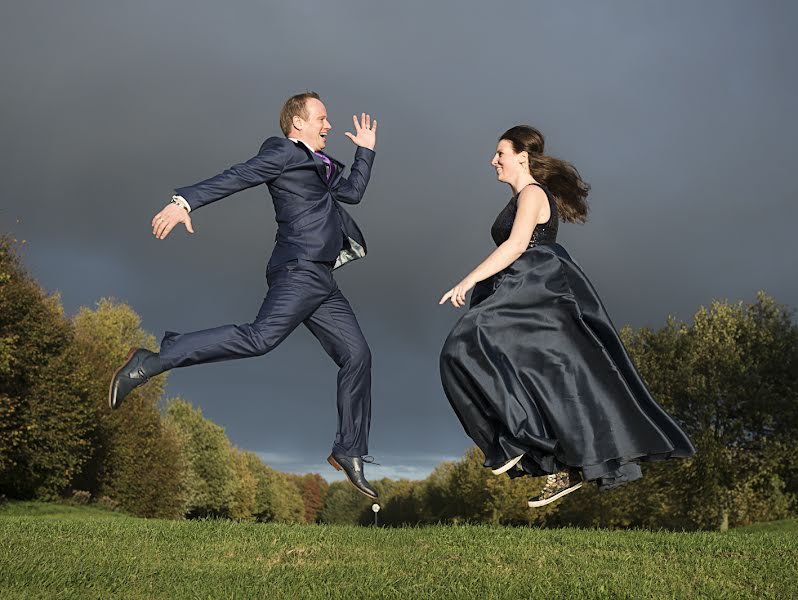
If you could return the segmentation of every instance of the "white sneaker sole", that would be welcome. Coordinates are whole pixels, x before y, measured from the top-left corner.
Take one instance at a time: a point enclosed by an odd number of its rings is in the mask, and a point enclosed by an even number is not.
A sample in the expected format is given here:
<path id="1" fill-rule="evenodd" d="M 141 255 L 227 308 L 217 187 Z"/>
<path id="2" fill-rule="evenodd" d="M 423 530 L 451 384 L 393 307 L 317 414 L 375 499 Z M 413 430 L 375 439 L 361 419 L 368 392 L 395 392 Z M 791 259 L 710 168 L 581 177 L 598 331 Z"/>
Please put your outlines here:
<path id="1" fill-rule="evenodd" d="M 506 472 L 512 468 L 522 459 L 524 455 L 519 455 L 506 463 L 500 467 L 491 470 L 494 475 L 498 475 L 502 474 Z"/>
<path id="2" fill-rule="evenodd" d="M 528 505 L 530 508 L 534 508 L 543 506 L 549 504 L 578 489 L 581 488 L 584 482 L 580 480 L 580 482 L 562 491 L 547 499 L 543 500 L 532 500 L 528 501 Z"/>

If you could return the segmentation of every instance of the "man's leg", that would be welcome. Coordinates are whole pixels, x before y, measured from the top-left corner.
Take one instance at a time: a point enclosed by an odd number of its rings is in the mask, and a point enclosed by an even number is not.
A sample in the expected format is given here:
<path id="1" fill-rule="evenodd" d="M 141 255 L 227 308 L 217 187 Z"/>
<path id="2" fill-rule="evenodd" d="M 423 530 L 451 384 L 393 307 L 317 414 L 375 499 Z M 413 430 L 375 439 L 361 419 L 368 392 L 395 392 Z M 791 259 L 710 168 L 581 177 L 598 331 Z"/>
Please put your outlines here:
<path id="1" fill-rule="evenodd" d="M 263 355 L 273 349 L 313 312 L 330 292 L 329 278 L 324 276 L 324 268 L 307 261 L 293 261 L 272 271 L 267 276 L 269 288 L 258 314 L 252 323 L 240 325 L 229 325 L 183 334 L 167 332 L 161 345 L 160 357 L 164 370 L 204 363 Z"/>
<path id="2" fill-rule="evenodd" d="M 335 469 L 343 471 L 348 479 L 358 491 L 373 499 L 378 499 L 378 493 L 365 478 L 363 455 L 367 454 L 371 403 L 371 353 L 350 306 L 330 275 L 334 290 L 304 322 L 339 367 L 338 380 L 338 428 L 333 449 L 328 461 Z"/>
<path id="3" fill-rule="evenodd" d="M 160 355 L 140 348 L 131 353 L 125 362 L 112 376 L 109 393 L 109 403 L 112 409 L 118 408 L 127 394 L 157 374 L 176 367 L 262 355 L 276 347 L 295 327 L 309 316 L 329 294 L 334 285 L 327 266 L 307 261 L 292 261 L 273 270 L 267 274 L 269 289 L 256 318 L 251 324 L 237 325 L 228 325 L 185 334 L 167 332 L 161 345 Z"/>
<path id="4" fill-rule="evenodd" d="M 362 456 L 367 454 L 371 409 L 371 353 L 350 305 L 333 280 L 333 291 L 303 323 L 320 342 L 328 354 L 339 367 L 337 392 L 338 424 L 333 453 L 348 456 Z"/>

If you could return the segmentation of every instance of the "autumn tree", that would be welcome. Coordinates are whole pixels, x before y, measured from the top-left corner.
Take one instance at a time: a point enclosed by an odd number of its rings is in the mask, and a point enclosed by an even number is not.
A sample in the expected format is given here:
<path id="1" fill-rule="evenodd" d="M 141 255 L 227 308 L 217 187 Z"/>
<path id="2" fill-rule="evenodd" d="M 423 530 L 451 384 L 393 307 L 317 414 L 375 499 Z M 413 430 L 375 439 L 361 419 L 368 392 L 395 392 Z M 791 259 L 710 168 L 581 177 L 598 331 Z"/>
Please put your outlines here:
<path id="1" fill-rule="evenodd" d="M 258 456 L 252 452 L 245 453 L 249 469 L 256 481 L 256 499 L 253 514 L 258 521 L 273 522 L 295 523 L 304 522 L 304 503 L 299 491 L 288 475 L 279 472 L 264 464 Z"/>
<path id="2" fill-rule="evenodd" d="M 302 475 L 288 475 L 289 478 L 297 488 L 302 498 L 304 506 L 304 514 L 305 522 L 309 523 L 313 523 L 317 521 L 318 516 L 324 505 L 324 499 L 330 485 L 317 473 L 309 473 Z"/>
<path id="3" fill-rule="evenodd" d="M 235 447 L 230 448 L 234 476 L 232 481 L 229 511 L 229 518 L 237 520 L 254 520 L 257 512 L 257 497 L 258 481 L 249 466 L 249 460 L 245 452 Z"/>
<path id="4" fill-rule="evenodd" d="M 65 319 L 58 295 L 47 295 L 21 265 L 14 240 L 8 237 L 0 237 L 0 493 L 15 498 L 50 498 L 65 492 L 92 455 L 91 437 L 94 429 L 87 371 L 73 350 L 73 332 L 70 323 Z"/>
<path id="5" fill-rule="evenodd" d="M 108 497 L 133 514 L 152 517 L 178 517 L 183 515 L 186 499 L 185 464 L 178 431 L 164 423 L 158 405 L 163 392 L 165 375 L 160 376 L 131 393 L 120 408 L 112 411 L 108 405 L 108 383 L 114 371 L 124 360 L 131 347 L 156 348 L 154 337 L 142 330 L 139 316 L 126 304 L 103 298 L 94 309 L 82 308 L 73 319 L 75 334 L 75 353 L 92 374 L 89 386 L 95 431 L 92 440 L 94 455 L 81 474 L 78 486 L 98 497 Z"/>
<path id="6" fill-rule="evenodd" d="M 179 432 L 180 444 L 188 465 L 188 471 L 186 479 L 187 495 L 185 510 L 187 517 L 230 517 L 235 500 L 237 481 L 236 459 L 223 428 L 204 417 L 200 409 L 181 399 L 177 398 L 168 402 L 166 412 L 167 421 Z M 246 515 L 248 510 L 241 508 L 237 513 L 238 517 Z M 244 490 L 239 490 L 239 494 L 246 494 Z"/>
<path id="7" fill-rule="evenodd" d="M 590 489 L 564 499 L 550 522 L 594 525 L 721 529 L 795 514 L 796 473 L 798 462 L 798 330 L 789 311 L 761 292 L 753 304 L 714 302 L 707 308 L 699 308 L 690 325 L 671 318 L 660 331 L 623 329 L 622 335 L 634 360 L 658 402 L 683 425 L 697 449 L 695 458 L 643 465 L 644 479 L 601 495 Z"/>

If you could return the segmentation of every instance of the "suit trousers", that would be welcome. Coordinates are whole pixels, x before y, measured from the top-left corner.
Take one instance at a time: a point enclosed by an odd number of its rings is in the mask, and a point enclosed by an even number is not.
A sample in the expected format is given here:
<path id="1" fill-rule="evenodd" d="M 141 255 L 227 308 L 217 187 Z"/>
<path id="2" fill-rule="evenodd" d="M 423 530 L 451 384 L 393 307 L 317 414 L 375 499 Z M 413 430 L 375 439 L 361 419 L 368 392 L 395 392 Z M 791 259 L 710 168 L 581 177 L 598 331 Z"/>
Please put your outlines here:
<path id="1" fill-rule="evenodd" d="M 339 368 L 337 383 L 338 428 L 333 447 L 334 452 L 350 456 L 367 455 L 371 405 L 371 353 L 351 307 L 333 278 L 331 264 L 300 259 L 295 259 L 267 270 L 268 292 L 253 323 L 238 325 L 227 325 L 184 334 L 167 331 L 161 345 L 160 356 L 164 369 L 263 355 L 273 349 L 301 323 L 309 329 Z"/>

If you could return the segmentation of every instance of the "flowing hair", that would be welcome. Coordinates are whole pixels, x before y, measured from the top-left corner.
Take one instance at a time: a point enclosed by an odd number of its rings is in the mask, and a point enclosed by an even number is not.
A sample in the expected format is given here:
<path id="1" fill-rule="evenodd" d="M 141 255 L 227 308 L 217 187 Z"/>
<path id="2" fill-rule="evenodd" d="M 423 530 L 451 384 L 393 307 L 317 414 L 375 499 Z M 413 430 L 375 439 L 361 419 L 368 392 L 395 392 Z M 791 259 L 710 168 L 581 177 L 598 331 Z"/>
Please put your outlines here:
<path id="1" fill-rule="evenodd" d="M 516 153 L 526 151 L 529 158 L 529 170 L 535 180 L 546 186 L 554 197 L 558 214 L 564 221 L 574 223 L 584 223 L 587 219 L 588 207 L 586 199 L 591 186 L 583 181 L 576 168 L 566 161 L 544 154 L 544 137 L 540 131 L 528 125 L 518 125 L 507 130 L 498 140 L 508 140 Z"/>

